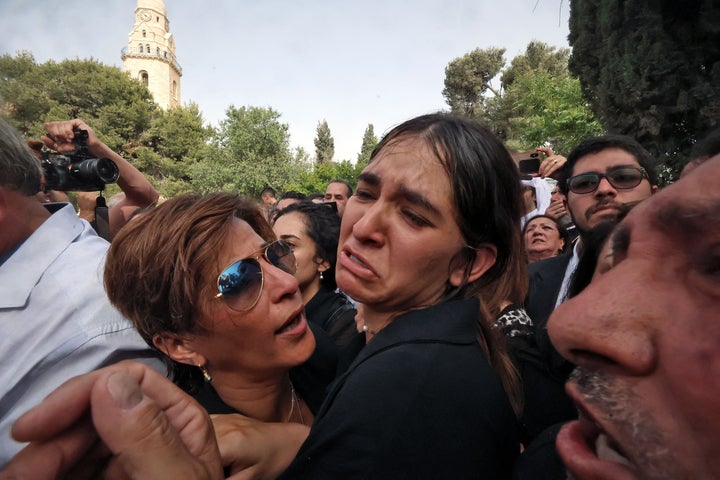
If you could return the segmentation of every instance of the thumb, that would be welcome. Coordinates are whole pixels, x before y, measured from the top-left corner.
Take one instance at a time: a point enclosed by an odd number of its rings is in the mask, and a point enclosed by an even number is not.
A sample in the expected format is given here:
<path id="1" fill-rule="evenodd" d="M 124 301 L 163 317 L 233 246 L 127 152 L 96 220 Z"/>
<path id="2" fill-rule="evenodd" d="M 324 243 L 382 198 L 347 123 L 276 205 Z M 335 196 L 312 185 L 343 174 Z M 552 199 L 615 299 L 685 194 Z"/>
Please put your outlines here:
<path id="1" fill-rule="evenodd" d="M 110 372 L 96 382 L 91 393 L 91 405 L 93 422 L 99 435 L 114 455 L 113 468 L 120 468 L 129 478 L 140 479 L 177 478 L 195 478 L 202 479 L 217 478 L 219 461 L 213 458 L 213 453 L 218 454 L 216 445 L 187 446 L 165 410 L 152 399 L 144 394 L 137 380 L 124 372 Z"/>

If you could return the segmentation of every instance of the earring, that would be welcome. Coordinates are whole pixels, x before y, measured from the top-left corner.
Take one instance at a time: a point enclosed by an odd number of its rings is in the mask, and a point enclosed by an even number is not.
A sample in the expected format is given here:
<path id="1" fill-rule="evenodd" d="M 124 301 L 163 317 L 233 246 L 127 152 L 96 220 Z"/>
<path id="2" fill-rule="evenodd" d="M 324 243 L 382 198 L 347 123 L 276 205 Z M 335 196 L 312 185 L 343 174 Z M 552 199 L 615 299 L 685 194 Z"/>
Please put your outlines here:
<path id="1" fill-rule="evenodd" d="M 323 273 L 321 270 L 320 273 L 320 279 L 321 281 L 325 278 L 323 277 Z"/>
<path id="2" fill-rule="evenodd" d="M 203 376 L 206 383 L 208 383 L 212 382 L 212 378 L 209 373 L 205 367 L 201 365 L 199 368 L 201 371 Z"/>

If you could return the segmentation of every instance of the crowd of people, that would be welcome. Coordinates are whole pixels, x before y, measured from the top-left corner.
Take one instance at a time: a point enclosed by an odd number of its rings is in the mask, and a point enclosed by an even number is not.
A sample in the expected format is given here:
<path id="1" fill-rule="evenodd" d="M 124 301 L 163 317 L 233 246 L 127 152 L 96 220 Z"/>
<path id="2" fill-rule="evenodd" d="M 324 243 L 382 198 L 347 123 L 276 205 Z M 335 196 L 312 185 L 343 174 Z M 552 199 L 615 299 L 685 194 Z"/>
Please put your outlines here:
<path id="1" fill-rule="evenodd" d="M 109 243 L 67 203 L 43 189 L 44 167 L 16 131 L 0 119 L 0 358 L 4 360 L 0 406 L 0 478 L 331 478 L 641 479 L 720 478 L 720 374 L 720 331 L 713 313 L 719 305 L 718 254 L 720 147 L 717 131 L 698 145 L 680 180 L 659 191 L 655 160 L 636 140 L 615 134 L 584 139 L 565 157 L 542 145 L 537 170 L 521 174 L 515 159 L 498 138 L 472 120 L 440 113 L 415 117 L 393 128 L 381 139 L 354 187 L 340 178 L 330 181 L 324 194 L 309 196 L 266 188 L 257 200 L 232 192 L 180 195 L 158 204 L 158 193 L 137 169 L 98 140 L 92 129 L 80 120 L 47 123 L 42 148 L 64 153 L 75 147 L 78 130 L 88 131 L 87 147 L 94 156 L 112 159 L 117 164 L 122 197 L 109 207 Z"/>

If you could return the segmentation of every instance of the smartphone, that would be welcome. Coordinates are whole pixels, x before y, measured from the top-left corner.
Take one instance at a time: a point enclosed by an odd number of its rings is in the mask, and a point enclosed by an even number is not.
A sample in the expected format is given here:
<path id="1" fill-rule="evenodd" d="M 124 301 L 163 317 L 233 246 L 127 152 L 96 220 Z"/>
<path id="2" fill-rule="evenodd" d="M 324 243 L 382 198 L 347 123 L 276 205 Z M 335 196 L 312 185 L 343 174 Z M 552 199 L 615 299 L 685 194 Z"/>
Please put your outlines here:
<path id="1" fill-rule="evenodd" d="M 529 154 L 531 158 L 520 160 L 518 164 L 519 166 L 519 170 L 521 174 L 534 174 L 538 173 L 540 164 L 540 157 L 538 152 L 533 152 Z"/>

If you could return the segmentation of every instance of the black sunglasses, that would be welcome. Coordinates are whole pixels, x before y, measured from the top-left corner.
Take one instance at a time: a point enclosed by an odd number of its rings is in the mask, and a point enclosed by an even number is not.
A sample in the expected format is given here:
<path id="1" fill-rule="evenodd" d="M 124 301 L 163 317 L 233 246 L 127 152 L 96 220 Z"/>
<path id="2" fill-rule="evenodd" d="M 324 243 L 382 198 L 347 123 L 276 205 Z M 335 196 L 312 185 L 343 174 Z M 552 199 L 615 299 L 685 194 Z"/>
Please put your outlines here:
<path id="1" fill-rule="evenodd" d="M 242 312 L 251 310 L 258 302 L 263 288 L 264 280 L 263 271 L 259 259 L 263 258 L 269 263 L 290 274 L 294 274 L 296 270 L 296 262 L 290 244 L 279 240 L 268 244 L 249 257 L 237 261 L 231 264 L 222 271 L 217 279 L 218 293 L 215 298 L 223 297 L 231 309 Z"/>
<path id="2" fill-rule="evenodd" d="M 637 167 L 619 167 L 609 171 L 605 174 L 594 172 L 580 174 L 569 178 L 566 183 L 569 190 L 576 194 L 584 194 L 591 193 L 597 190 L 602 179 L 605 178 L 613 188 L 620 190 L 632 189 L 640 184 L 644 178 L 648 178 L 645 169 Z"/>

